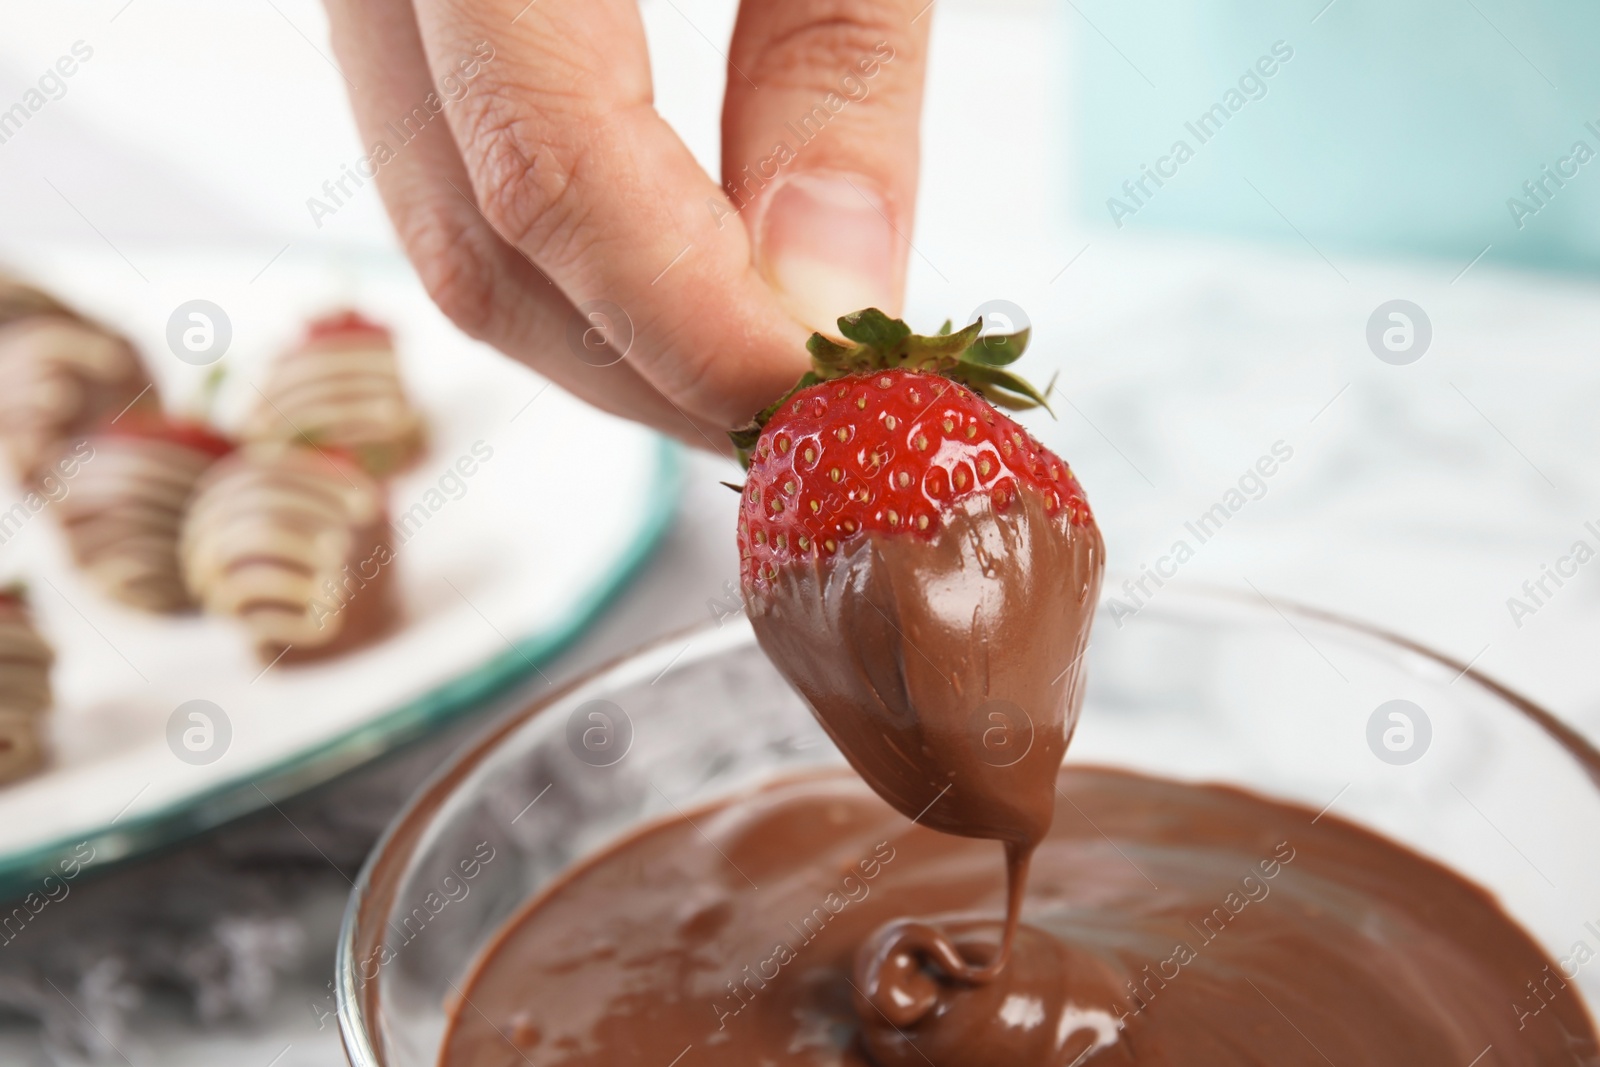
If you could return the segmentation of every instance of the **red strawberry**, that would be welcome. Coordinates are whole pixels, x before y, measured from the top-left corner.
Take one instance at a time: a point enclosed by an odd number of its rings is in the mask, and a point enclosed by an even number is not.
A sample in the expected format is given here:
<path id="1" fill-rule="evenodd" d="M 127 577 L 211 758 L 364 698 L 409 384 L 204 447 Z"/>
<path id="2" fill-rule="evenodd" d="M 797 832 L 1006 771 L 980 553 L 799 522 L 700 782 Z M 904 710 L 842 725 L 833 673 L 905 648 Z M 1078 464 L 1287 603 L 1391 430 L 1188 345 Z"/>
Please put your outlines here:
<path id="1" fill-rule="evenodd" d="M 388 338 L 391 332 L 385 327 L 367 318 L 359 311 L 352 309 L 345 309 L 329 313 L 311 321 L 308 325 L 306 336 L 308 342 L 346 334 L 376 334 Z"/>
<path id="2" fill-rule="evenodd" d="M 792 395 L 774 416 L 753 457 L 744 493 L 739 536 L 742 580 L 747 588 L 758 589 L 787 561 L 835 554 L 839 545 L 863 530 L 935 538 L 954 504 L 976 494 L 987 494 L 995 511 L 1006 512 L 1021 490 L 1036 493 L 1049 516 L 1065 508 L 1072 523 L 1092 523 L 1090 509 L 1070 468 L 1023 429 L 966 386 L 925 371 L 896 368 L 813 384 Z"/>
<path id="3" fill-rule="evenodd" d="M 813 369 L 793 391 L 733 437 L 750 458 L 738 533 L 743 588 L 757 638 L 859 772 L 900 811 L 947 832 L 998 838 L 1023 851 L 1043 837 L 1051 821 L 1054 781 L 1078 713 L 1081 660 L 1103 565 L 1103 545 L 1081 488 L 1066 463 L 994 407 L 1042 404 L 1044 397 L 1003 368 L 1019 355 L 1028 337 L 980 338 L 981 321 L 955 334 L 918 337 L 902 322 L 871 308 L 838 321 L 848 344 L 812 337 Z"/>
<path id="4" fill-rule="evenodd" d="M 236 444 L 216 431 L 206 423 L 189 419 L 175 418 L 152 412 L 129 414 L 107 425 L 101 432 L 105 436 L 162 441 L 218 458 L 234 450 Z"/>

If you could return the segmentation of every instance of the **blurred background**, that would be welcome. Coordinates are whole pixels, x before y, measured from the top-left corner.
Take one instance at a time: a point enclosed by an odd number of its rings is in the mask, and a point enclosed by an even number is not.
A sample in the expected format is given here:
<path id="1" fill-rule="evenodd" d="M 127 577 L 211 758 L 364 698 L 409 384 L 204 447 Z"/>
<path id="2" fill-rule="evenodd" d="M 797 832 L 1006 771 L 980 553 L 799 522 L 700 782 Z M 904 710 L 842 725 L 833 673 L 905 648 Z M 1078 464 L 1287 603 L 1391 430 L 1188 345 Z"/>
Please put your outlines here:
<path id="1" fill-rule="evenodd" d="M 1524 692 L 1594 738 L 1600 735 L 1600 676 L 1590 666 L 1600 631 L 1600 486 L 1600 359 L 1600 73 L 1587 50 L 1600 36 L 1600 11 L 1569 3 L 1420 0 L 1380 9 L 1356 0 L 1188 5 L 1150 0 L 940 0 L 934 7 L 921 197 L 906 318 L 928 330 L 1000 300 L 1034 327 L 1031 376 L 1058 374 L 1056 410 L 1025 421 L 1078 471 L 1108 540 L 1114 616 L 1128 626 L 1167 583 L 1209 583 L 1351 615 L 1419 640 Z M 164 362 L 167 317 L 185 300 L 207 298 L 234 314 L 241 360 L 281 345 L 319 304 L 364 299 L 391 314 L 410 359 L 494 359 L 451 331 L 419 294 L 370 184 L 320 220 L 306 204 L 362 154 L 319 5 L 309 0 L 92 0 L 64 7 L 5 0 L 0 57 L 0 261 L 114 322 Z M 638 522 L 637 552 L 620 551 L 561 637 L 441 721 L 399 730 L 296 781 L 281 776 L 233 821 L 119 866 L 106 861 L 0 951 L 0 1062 L 304 1066 L 342 1063 L 328 982 L 337 916 L 366 849 L 409 790 L 483 719 L 651 639 L 724 614 L 735 577 L 733 465 L 710 455 L 679 452 L 658 486 L 670 499 L 662 523 Z M 657 105 L 712 174 L 717 172 L 719 106 L 734 5 L 723 0 L 640 0 L 652 47 Z M 496 495 L 528 492 L 558 450 L 497 471 Z M 594 502 L 563 495 L 559 520 L 581 527 Z M 43 105 L 4 125 L 5 110 L 37 88 Z M 40 83 L 63 55 L 79 57 L 72 77 Z M 534 375 L 516 369 L 518 397 L 541 395 Z M 475 419 L 467 386 L 452 418 Z M 505 652 L 486 631 L 483 655 Z"/>

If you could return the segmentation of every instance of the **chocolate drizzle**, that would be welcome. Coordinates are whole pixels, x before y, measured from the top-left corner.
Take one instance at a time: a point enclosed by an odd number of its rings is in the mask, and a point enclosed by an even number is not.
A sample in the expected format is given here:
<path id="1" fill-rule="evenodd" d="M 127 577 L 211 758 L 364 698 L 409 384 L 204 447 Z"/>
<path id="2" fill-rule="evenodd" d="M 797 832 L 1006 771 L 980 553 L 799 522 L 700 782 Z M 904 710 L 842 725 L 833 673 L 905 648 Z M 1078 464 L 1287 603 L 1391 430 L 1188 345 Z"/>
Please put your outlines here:
<path id="1" fill-rule="evenodd" d="M 236 617 L 251 631 L 263 660 L 312 658 L 347 651 L 384 634 L 397 620 L 384 496 L 380 485 L 352 464 L 311 448 L 259 446 L 248 447 L 215 464 L 202 476 L 182 532 L 180 546 L 187 585 L 208 612 Z"/>
<path id="2" fill-rule="evenodd" d="M 17 302 L 18 318 L 0 324 L 0 445 L 20 477 L 30 482 L 43 474 L 59 452 L 103 422 L 126 412 L 157 409 L 152 383 L 128 341 L 48 303 L 41 293 L 39 302 Z M 8 296 L 0 285 L 0 305 Z"/>
<path id="3" fill-rule="evenodd" d="M 178 544 L 185 513 L 199 479 L 216 458 L 213 453 L 171 441 L 129 436 L 100 435 L 87 440 L 79 448 L 88 455 L 58 507 L 69 544 L 78 563 L 105 593 L 124 603 L 154 612 L 175 612 L 193 605 L 183 580 Z"/>
<path id="4" fill-rule="evenodd" d="M 0 592 L 0 782 L 7 782 L 38 770 L 45 758 L 44 721 L 53 701 L 50 673 L 56 656 L 35 626 L 30 612 L 20 598 Z"/>
<path id="5" fill-rule="evenodd" d="M 386 330 L 347 312 L 312 324 L 312 336 L 282 355 L 272 366 L 261 392 L 261 401 L 246 422 L 241 435 L 250 441 L 305 442 L 350 453 L 368 473 L 382 478 L 404 469 L 419 456 L 425 437 L 424 423 L 406 395 L 392 338 Z"/>

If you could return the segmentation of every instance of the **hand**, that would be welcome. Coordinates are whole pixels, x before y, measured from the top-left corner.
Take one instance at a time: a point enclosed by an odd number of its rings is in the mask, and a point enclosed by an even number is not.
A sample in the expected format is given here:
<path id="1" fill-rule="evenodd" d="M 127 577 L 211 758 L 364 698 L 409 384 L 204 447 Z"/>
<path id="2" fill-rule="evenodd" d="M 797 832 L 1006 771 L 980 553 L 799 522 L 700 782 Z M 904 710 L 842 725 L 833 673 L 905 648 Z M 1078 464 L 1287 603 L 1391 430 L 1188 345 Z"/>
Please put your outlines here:
<path id="1" fill-rule="evenodd" d="M 684 440 L 724 450 L 722 430 L 742 423 L 792 385 L 805 368 L 804 339 L 813 327 L 832 331 L 838 315 L 874 305 L 896 314 L 901 299 L 916 190 L 924 59 L 930 14 L 923 0 L 744 0 L 732 37 L 722 124 L 723 186 L 710 179 L 653 106 L 648 52 L 636 0 L 327 0 L 334 44 L 352 88 L 356 116 L 384 202 L 411 259 L 434 300 L 459 326 L 602 408 L 647 422 Z"/>

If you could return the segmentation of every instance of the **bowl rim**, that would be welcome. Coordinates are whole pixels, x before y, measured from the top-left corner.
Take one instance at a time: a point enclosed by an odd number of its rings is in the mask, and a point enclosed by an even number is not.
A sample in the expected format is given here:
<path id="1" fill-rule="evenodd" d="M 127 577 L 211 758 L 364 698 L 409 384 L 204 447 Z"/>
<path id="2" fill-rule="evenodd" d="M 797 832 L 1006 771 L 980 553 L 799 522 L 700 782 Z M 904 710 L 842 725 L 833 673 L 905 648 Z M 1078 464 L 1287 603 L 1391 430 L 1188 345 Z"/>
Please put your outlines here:
<path id="1" fill-rule="evenodd" d="M 724 629 L 723 621 L 678 628 L 610 658 L 522 706 L 503 714 L 457 748 L 411 795 L 374 844 L 355 879 L 343 913 L 336 948 L 334 984 L 338 1024 L 346 1057 L 351 1067 L 381 1067 L 383 1061 L 366 1019 L 374 1018 L 378 982 L 372 978 L 357 986 L 354 962 L 363 916 L 388 904 L 405 865 L 396 861 L 425 831 L 431 819 L 458 784 L 494 752 L 504 738 L 573 693 L 662 650 Z M 1600 789 L 1600 749 L 1555 714 L 1467 663 L 1388 629 L 1321 608 L 1225 586 L 1197 583 L 1168 591 L 1162 602 L 1184 600 L 1201 605 L 1222 605 L 1278 615 L 1292 627 L 1294 617 L 1385 644 L 1455 672 L 1457 681 L 1467 680 L 1526 717 L 1570 755 L 1596 787 Z M 1105 611 L 1110 593 L 1103 592 L 1095 614 Z M 748 630 L 748 621 L 742 617 L 736 626 Z"/>

